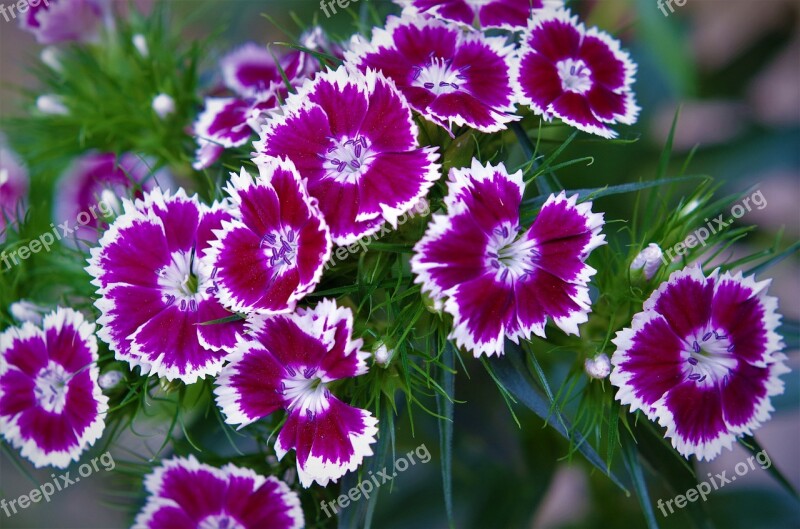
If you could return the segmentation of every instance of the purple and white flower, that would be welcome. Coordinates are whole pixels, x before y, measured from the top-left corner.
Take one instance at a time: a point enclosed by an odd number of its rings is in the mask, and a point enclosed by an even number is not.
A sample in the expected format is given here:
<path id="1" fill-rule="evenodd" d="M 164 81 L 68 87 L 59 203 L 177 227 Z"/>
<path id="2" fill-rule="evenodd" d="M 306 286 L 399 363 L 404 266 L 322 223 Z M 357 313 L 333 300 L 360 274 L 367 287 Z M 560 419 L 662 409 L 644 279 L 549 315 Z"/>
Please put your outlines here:
<path id="1" fill-rule="evenodd" d="M 238 176 L 234 172 L 226 189 L 233 203 L 233 219 L 222 222 L 222 228 L 215 231 L 216 238 L 204 257 L 207 267 L 215 272 L 218 299 L 229 309 L 238 312 L 279 313 L 293 310 L 296 302 L 315 288 L 322 275 L 324 265 L 330 257 L 332 244 L 329 231 L 314 199 L 308 196 L 300 176 L 290 161 L 264 158 L 259 161 L 260 178 L 254 179 L 243 168 Z"/>
<path id="2" fill-rule="evenodd" d="M 673 273 L 644 303 L 643 311 L 634 316 L 632 326 L 619 332 L 613 342 L 618 347 L 612 358 L 614 368 L 609 381 L 619 389 L 615 399 L 630 406 L 631 412 L 642 410 L 647 417 L 666 428 L 666 436 L 683 456 L 711 460 L 741 435 L 749 435 L 769 418 L 772 411 L 771 397 L 782 393 L 785 387 L 779 377 L 790 370 L 783 364 L 786 357 L 780 352 L 784 345 L 776 330 L 780 322 L 776 298 L 766 295 L 770 280 L 758 282 L 753 277 L 715 271 L 706 277 L 697 265 Z"/>
<path id="3" fill-rule="evenodd" d="M 520 102 L 548 120 L 557 117 L 564 122 L 581 130 L 607 138 L 614 138 L 618 134 L 608 127 L 612 123 L 632 124 L 636 122 L 639 110 L 632 89 L 636 67 L 627 53 L 621 49 L 619 41 L 595 28 L 588 29 L 566 10 L 551 11 L 531 21 L 522 38 L 518 64 L 513 76 L 521 95 Z"/>
<path id="4" fill-rule="evenodd" d="M 467 126 L 489 133 L 505 129 L 508 122 L 520 119 L 514 114 L 517 97 L 510 75 L 515 66 L 515 53 L 505 37 L 488 37 L 479 32 L 465 32 L 454 26 L 420 16 L 390 17 L 385 29 L 375 29 L 370 44 L 357 36 L 351 44 L 351 51 L 346 54 L 347 59 L 363 71 L 370 68 L 380 71 L 392 80 L 407 99 L 412 108 L 428 120 L 449 130 L 453 126 Z"/>
<path id="5" fill-rule="evenodd" d="M 563 0 L 396 0 L 397 3 L 416 12 L 437 17 L 446 20 L 470 26 L 477 25 L 482 28 L 499 28 L 511 30 L 518 30 L 526 27 L 528 21 L 544 8 L 554 8 L 563 7 Z"/>
<path id="6" fill-rule="evenodd" d="M 109 344 L 118 359 L 140 367 L 143 374 L 149 373 L 172 380 L 177 378 L 188 384 L 220 371 L 226 352 L 231 350 L 244 329 L 243 321 L 208 323 L 232 316 L 215 297 L 217 290 L 213 271 L 201 264 L 213 238 L 213 231 L 221 228 L 223 222 L 232 220 L 232 214 L 221 204 L 203 205 L 194 197 L 187 197 L 182 188 L 174 195 L 155 189 L 134 203 L 123 199 L 124 214 L 118 217 L 92 250 L 87 269 L 98 289 L 99 298 L 94 305 L 101 311 L 99 337 Z"/>
<path id="7" fill-rule="evenodd" d="M 0 335 L 0 430 L 5 438 L 38 468 L 47 465 L 65 468 L 101 437 L 105 426 L 104 416 L 108 408 L 108 398 L 104 396 L 98 384 L 97 347 L 93 324 L 86 322 L 81 314 L 71 309 L 60 307 L 44 317 L 42 328 L 27 322 L 18 327 L 11 327 Z"/>
<path id="8" fill-rule="evenodd" d="M 304 519 L 298 495 L 283 482 L 272 476 L 264 477 L 249 469 L 238 467 L 232 464 L 219 468 L 198 462 L 194 456 L 186 458 L 176 457 L 165 461 L 145 478 L 145 488 L 149 494 L 147 502 L 135 520 L 133 529 L 301 529 L 304 525 Z"/>
<path id="9" fill-rule="evenodd" d="M 105 228 L 109 219 L 122 210 L 121 198 L 140 198 L 143 193 L 157 187 L 168 190 L 173 184 L 172 175 L 166 170 L 153 171 L 148 161 L 128 152 L 118 157 L 112 153 L 101 153 L 93 152 L 82 156 L 74 161 L 57 183 L 54 204 L 54 218 L 57 223 L 69 222 L 69 226 L 73 231 L 71 240 L 81 240 L 93 244 L 98 240 L 100 230 Z"/>
<path id="10" fill-rule="evenodd" d="M 97 41 L 103 21 L 109 10 L 109 2 L 105 0 L 43 0 L 39 2 L 26 2 L 28 10 L 20 15 L 20 27 L 32 33 L 40 44 L 53 44 L 70 41 L 85 42 Z"/>
<path id="11" fill-rule="evenodd" d="M 363 74 L 342 68 L 320 74 L 287 99 L 282 115 L 273 117 L 262 129 L 260 141 L 255 143 L 256 150 L 263 155 L 289 158 L 307 181 L 308 193 L 317 199 L 335 243 L 345 246 L 377 231 L 385 221 L 396 227 L 398 218 L 418 203 L 439 176 L 438 154 L 435 148 L 420 148 L 417 140 L 418 130 L 413 121 L 411 109 L 403 96 L 384 75 L 370 70 Z"/>
<path id="12" fill-rule="evenodd" d="M 476 355 L 502 355 L 505 336 L 516 343 L 535 334 L 544 338 L 547 317 L 566 333 L 578 335 L 578 324 L 587 322 L 590 309 L 588 283 L 596 270 L 584 263 L 590 252 L 604 242 L 602 214 L 591 212 L 591 202 L 577 203 L 577 195 L 567 198 L 564 192 L 548 197 L 530 229 L 520 227 L 520 207 L 524 186 L 521 170 L 509 176 L 503 164 L 484 166 L 474 159 L 471 168 L 451 169 L 449 191 L 445 201 L 448 214 L 435 214 L 424 237 L 415 246 L 411 267 L 424 291 L 430 294 L 438 306 L 454 317 L 454 327 L 450 338 Z"/>
<path id="13" fill-rule="evenodd" d="M 280 460 L 292 449 L 296 450 L 298 475 L 302 485 L 308 488 L 314 481 L 323 486 L 356 469 L 365 457 L 372 454 L 371 444 L 375 442 L 377 420 L 368 411 L 350 406 L 334 396 L 328 387 L 331 382 L 364 374 L 368 371 L 366 360 L 371 354 L 362 350 L 362 340 L 352 338 L 353 320 L 350 309 L 338 307 L 332 300 L 322 300 L 314 309 L 299 309 L 293 314 L 253 318 L 251 341 L 241 341 L 217 380 L 217 403 L 225 414 L 227 423 L 245 426 L 280 409 L 285 409 L 288 416 L 276 440 L 275 451 Z"/>

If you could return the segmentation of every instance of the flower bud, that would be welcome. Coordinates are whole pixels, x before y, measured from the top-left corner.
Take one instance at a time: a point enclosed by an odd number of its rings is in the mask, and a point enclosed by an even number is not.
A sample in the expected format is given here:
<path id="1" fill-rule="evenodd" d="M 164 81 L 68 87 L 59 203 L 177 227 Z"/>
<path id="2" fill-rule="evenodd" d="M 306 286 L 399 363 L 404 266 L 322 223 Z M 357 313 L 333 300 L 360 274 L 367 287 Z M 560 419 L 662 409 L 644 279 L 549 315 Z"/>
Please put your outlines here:
<path id="1" fill-rule="evenodd" d="M 11 304 L 9 308 L 9 311 L 12 317 L 19 323 L 30 322 L 36 325 L 41 325 L 43 318 L 43 314 L 49 311 L 46 308 L 23 299 Z"/>
<path id="2" fill-rule="evenodd" d="M 63 99 L 59 96 L 51 94 L 38 96 L 36 103 L 37 108 L 42 114 L 57 115 L 68 115 L 69 111 L 63 102 Z"/>
<path id="3" fill-rule="evenodd" d="M 586 373 L 590 378 L 597 379 L 603 379 L 609 376 L 611 371 L 611 363 L 609 358 L 606 354 L 602 353 L 592 358 L 587 358 L 584 365 Z"/>
<path id="4" fill-rule="evenodd" d="M 636 256 L 631 264 L 630 269 L 633 272 L 641 270 L 647 280 L 651 279 L 655 274 L 661 264 L 663 253 L 660 247 L 656 243 L 651 243 Z"/>
<path id="5" fill-rule="evenodd" d="M 173 98 L 166 94 L 160 93 L 152 100 L 152 107 L 156 114 L 162 119 L 163 119 L 175 112 L 175 102 Z"/>
<path id="6" fill-rule="evenodd" d="M 132 41 L 134 46 L 138 52 L 143 58 L 147 58 L 149 55 L 149 48 L 145 37 L 141 34 L 137 34 L 133 36 Z"/>

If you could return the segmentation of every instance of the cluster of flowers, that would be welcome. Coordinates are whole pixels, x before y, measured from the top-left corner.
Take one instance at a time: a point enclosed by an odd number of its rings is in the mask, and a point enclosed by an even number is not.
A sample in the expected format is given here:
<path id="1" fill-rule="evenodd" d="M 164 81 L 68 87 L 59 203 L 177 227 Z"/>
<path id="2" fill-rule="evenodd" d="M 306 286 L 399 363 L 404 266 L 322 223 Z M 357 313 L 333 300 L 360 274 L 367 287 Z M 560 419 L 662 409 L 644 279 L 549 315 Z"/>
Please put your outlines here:
<path id="1" fill-rule="evenodd" d="M 634 123 L 638 111 L 631 88 L 636 68 L 617 41 L 595 28 L 588 29 L 557 2 L 403 0 L 406 9 L 367 39 L 356 36 L 344 50 L 334 49 L 317 30 L 305 36 L 304 46 L 344 57 L 344 65 L 323 71 L 309 53 L 296 51 L 279 57 L 259 45 L 247 44 L 220 61 L 224 86 L 233 96 L 209 98 L 193 129 L 198 141 L 195 168 L 209 167 L 226 148 L 241 147 L 257 132 L 253 157 L 258 176 L 244 169 L 231 175 L 224 200 L 208 205 L 181 189 L 173 192 L 155 186 L 117 206 L 120 213 L 92 250 L 87 269 L 97 290 L 98 336 L 124 361 L 148 374 L 190 384 L 207 376 L 216 377 L 215 398 L 228 423 L 242 427 L 282 409 L 288 415 L 274 444 L 278 458 L 295 449 L 299 479 L 304 488 L 337 480 L 371 455 L 379 421 L 368 411 L 347 404 L 331 393 L 331 382 L 366 374 L 370 355 L 355 336 L 352 310 L 324 298 L 311 307 L 297 305 L 317 287 L 334 245 L 348 245 L 391 224 L 425 198 L 442 173 L 438 148 L 420 144 L 414 113 L 451 133 L 464 126 L 492 134 L 520 118 L 515 106 L 526 105 L 535 113 L 604 137 L 616 136 L 610 125 Z M 603 214 L 563 192 L 548 197 L 530 228 L 521 226 L 520 207 L 525 187 L 522 172 L 474 160 L 467 167 L 450 170 L 444 212 L 435 213 L 410 262 L 415 279 L 437 308 L 453 316 L 452 341 L 476 355 L 503 355 L 504 341 L 544 337 L 548 318 L 565 333 L 577 335 L 591 310 L 589 283 L 596 271 L 585 262 L 593 250 L 605 243 Z M 676 272 L 656 290 L 629 327 L 617 334 L 611 382 L 619 388 L 617 399 L 660 423 L 680 453 L 709 459 L 769 418 L 770 397 L 782 391 L 783 357 L 775 299 L 766 295 L 767 281 L 689 268 Z M 37 465 L 66 466 L 101 435 L 107 403 L 97 383 L 97 344 L 92 327 L 75 311 L 60 308 L 37 327 L 30 323 L 6 331 L 0 343 L 0 424 L 6 437 Z M 297 496 L 284 483 L 237 467 L 211 468 L 191 458 L 169 460 L 145 482 L 151 497 L 137 520 L 136 527 L 300 527 L 304 523 Z M 506 31 L 506 36 L 485 36 L 488 27 Z M 47 14 L 44 7 L 30 16 L 35 21 Z"/>

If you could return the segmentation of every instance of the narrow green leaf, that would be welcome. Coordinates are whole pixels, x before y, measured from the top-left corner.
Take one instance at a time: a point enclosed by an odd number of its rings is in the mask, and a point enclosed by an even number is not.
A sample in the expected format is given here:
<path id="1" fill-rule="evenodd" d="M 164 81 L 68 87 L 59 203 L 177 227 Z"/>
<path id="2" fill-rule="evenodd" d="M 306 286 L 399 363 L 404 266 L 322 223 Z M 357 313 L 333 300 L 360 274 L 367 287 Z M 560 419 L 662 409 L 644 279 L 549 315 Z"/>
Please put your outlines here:
<path id="1" fill-rule="evenodd" d="M 446 511 L 450 528 L 455 529 L 455 524 L 453 511 L 452 488 L 452 451 L 455 387 L 455 354 L 454 347 L 448 340 L 441 355 L 442 368 L 439 383 L 442 389 L 446 392 L 446 396 L 436 392 L 437 412 L 442 418 L 438 420 L 440 444 L 442 479 Z"/>
<path id="2" fill-rule="evenodd" d="M 774 464 L 771 459 L 769 459 L 770 465 L 766 469 L 780 485 L 796 499 L 800 499 L 800 496 L 792 484 Z M 738 440 L 740 444 L 755 456 L 767 453 L 757 441 L 754 436 L 746 436 Z"/>
<path id="3" fill-rule="evenodd" d="M 652 503 L 649 496 L 647 485 L 641 465 L 635 443 L 629 432 L 625 432 L 621 437 L 622 445 L 622 454 L 625 465 L 632 479 L 633 484 L 649 529 L 658 529 L 658 525 Z"/>

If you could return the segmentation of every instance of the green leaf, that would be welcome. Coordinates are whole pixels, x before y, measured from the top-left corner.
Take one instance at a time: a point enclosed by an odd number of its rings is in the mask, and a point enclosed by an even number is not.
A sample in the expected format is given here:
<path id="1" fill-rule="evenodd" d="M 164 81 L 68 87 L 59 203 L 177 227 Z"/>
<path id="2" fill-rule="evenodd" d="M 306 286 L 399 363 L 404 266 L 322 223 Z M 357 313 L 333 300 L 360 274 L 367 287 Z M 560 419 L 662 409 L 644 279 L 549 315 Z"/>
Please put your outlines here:
<path id="1" fill-rule="evenodd" d="M 766 469 L 780 485 L 796 499 L 800 499 L 800 496 L 797 491 L 790 482 L 774 464 L 771 459 L 768 460 L 770 464 Z M 739 444 L 745 448 L 755 456 L 768 453 L 760 445 L 757 441 L 754 436 L 745 436 L 739 439 Z"/>
<path id="2" fill-rule="evenodd" d="M 524 405 L 545 421 L 580 451 L 589 462 L 604 474 L 623 491 L 628 492 L 621 480 L 611 471 L 607 468 L 605 463 L 588 441 L 580 432 L 570 432 L 570 422 L 556 410 L 551 412 L 552 408 L 548 400 L 538 389 L 523 362 L 521 348 L 507 341 L 504 355 L 498 358 L 493 358 L 489 360 L 487 365 L 491 366 L 494 372 L 494 376 L 503 384 L 504 388 L 514 396 Z M 557 415 L 558 420 L 552 422 L 548 421 L 553 414 Z"/>
<path id="3" fill-rule="evenodd" d="M 647 485 L 641 465 L 635 443 L 629 432 L 621 436 L 623 461 L 630 475 L 646 520 L 649 529 L 658 529 L 658 525 L 652 503 L 649 496 Z"/>
<path id="4" fill-rule="evenodd" d="M 799 250 L 800 250 L 800 241 L 793 244 L 788 248 L 779 254 L 753 268 L 752 268 L 745 272 L 745 275 L 756 274 L 756 275 L 764 271 L 770 267 L 778 263 Z"/>
<path id="5" fill-rule="evenodd" d="M 442 367 L 440 370 L 441 374 L 439 384 L 446 394 L 446 396 L 436 392 L 437 413 L 443 418 L 438 419 L 440 444 L 442 479 L 446 511 L 450 528 L 454 529 L 455 525 L 453 511 L 452 488 L 452 461 L 453 427 L 455 388 L 455 371 L 454 367 L 455 353 L 453 345 L 447 341 L 441 356 Z"/>

